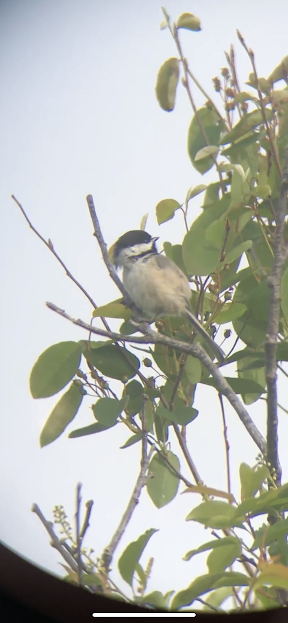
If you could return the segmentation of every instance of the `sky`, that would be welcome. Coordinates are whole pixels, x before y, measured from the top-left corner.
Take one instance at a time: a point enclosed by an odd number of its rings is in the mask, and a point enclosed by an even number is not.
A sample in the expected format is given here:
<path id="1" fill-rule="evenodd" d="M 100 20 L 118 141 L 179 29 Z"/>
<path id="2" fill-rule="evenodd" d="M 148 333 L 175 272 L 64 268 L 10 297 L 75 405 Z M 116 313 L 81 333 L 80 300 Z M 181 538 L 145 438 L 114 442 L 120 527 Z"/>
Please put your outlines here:
<path id="1" fill-rule="evenodd" d="M 70 440 L 66 433 L 47 448 L 39 448 L 39 434 L 58 396 L 33 402 L 28 383 L 30 370 L 40 354 L 54 342 L 87 338 L 83 331 L 44 307 L 47 300 L 89 323 L 91 306 L 48 250 L 29 229 L 11 196 L 13 192 L 45 239 L 50 238 L 63 261 L 99 305 L 119 297 L 108 275 L 91 228 L 85 197 L 92 193 L 106 243 L 110 245 L 125 231 L 138 228 L 143 215 L 149 213 L 147 231 L 177 244 L 185 235 L 180 217 L 159 227 L 155 218 L 155 205 L 167 196 L 182 202 L 189 187 L 214 178 L 209 173 L 203 178 L 192 168 L 186 149 L 187 133 L 192 114 L 184 89 L 179 85 L 175 111 L 167 113 L 160 109 L 155 96 L 156 75 L 162 63 L 176 52 L 169 31 L 160 31 L 161 4 L 154 0 L 37 0 L 0 0 L 0 58 L 1 102 L 0 190 L 1 308 L 1 379 L 0 438 L 1 498 L 0 540 L 26 558 L 54 574 L 63 575 L 58 553 L 49 546 L 49 537 L 30 507 L 36 502 L 48 520 L 56 503 L 63 505 L 72 523 L 74 519 L 76 483 L 83 482 L 83 500 L 94 499 L 94 508 L 85 544 L 100 555 L 116 528 L 125 509 L 139 469 L 139 446 L 120 451 L 129 434 L 119 426 L 105 434 Z M 255 53 L 259 76 L 267 76 L 287 53 L 288 4 L 282 0 L 273 0 L 273 15 L 261 0 L 232 3 L 227 0 L 168 0 L 164 7 L 174 19 L 187 10 L 201 18 L 201 33 L 181 32 L 181 41 L 191 69 L 220 107 L 211 80 L 225 64 L 224 50 L 235 44 L 238 73 L 243 88 L 251 68 L 235 34 L 237 27 Z M 116 553 L 118 557 L 128 544 L 150 528 L 158 528 L 143 555 L 144 567 L 150 555 L 156 558 L 148 590 L 179 589 L 188 585 L 198 574 L 206 572 L 205 554 L 185 563 L 181 559 L 185 553 L 211 537 L 199 525 L 184 520 L 190 510 L 201 501 L 200 497 L 180 496 L 165 508 L 157 511 L 145 491 Z M 189 429 L 189 449 L 206 485 L 226 489 L 224 443 L 217 395 L 211 388 L 198 388 L 195 405 L 201 414 Z M 253 465 L 258 451 L 232 409 L 226 404 L 234 493 L 239 493 L 238 469 L 241 461 Z M 288 476 L 286 442 L 288 431 L 287 414 L 280 412 L 279 444 L 285 482 Z M 265 404 L 261 401 L 247 409 L 258 427 L 265 435 Z M 91 423 L 91 411 L 83 408 L 67 431 Z M 285 382 L 279 380 L 279 402 L 287 407 Z M 199 214 L 200 200 L 194 198 L 190 222 Z M 125 589 L 115 565 L 114 579 Z M 194 92 L 198 107 L 204 98 Z M 181 456 L 175 439 L 171 448 Z M 190 476 L 181 458 L 182 472 Z"/>

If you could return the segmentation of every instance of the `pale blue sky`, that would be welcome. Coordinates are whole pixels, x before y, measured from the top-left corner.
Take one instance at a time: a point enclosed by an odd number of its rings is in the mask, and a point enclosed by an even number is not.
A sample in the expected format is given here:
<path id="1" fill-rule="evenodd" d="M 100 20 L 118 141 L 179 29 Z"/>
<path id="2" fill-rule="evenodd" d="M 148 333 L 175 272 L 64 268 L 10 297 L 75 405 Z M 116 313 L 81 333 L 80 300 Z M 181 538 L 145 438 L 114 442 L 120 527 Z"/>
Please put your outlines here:
<path id="1" fill-rule="evenodd" d="M 108 433 L 76 440 L 68 439 L 66 434 L 48 447 L 39 450 L 39 433 L 57 397 L 33 402 L 28 389 L 29 371 L 40 353 L 54 342 L 85 338 L 83 332 L 46 309 L 45 300 L 51 300 L 75 316 L 89 320 L 91 309 L 89 303 L 66 276 L 51 254 L 29 229 L 9 194 L 14 193 L 44 237 L 49 238 L 68 267 L 100 305 L 119 295 L 106 273 L 92 231 L 84 196 L 92 192 L 106 241 L 109 245 L 126 230 L 137 228 L 144 213 L 149 212 L 148 230 L 165 241 L 180 242 L 184 234 L 180 217 L 158 229 L 154 215 L 156 203 L 167 196 L 182 201 L 189 187 L 203 181 L 191 166 L 185 147 L 191 112 L 184 90 L 180 84 L 175 112 L 168 114 L 159 109 L 154 90 L 158 67 L 176 51 L 168 31 L 160 32 L 161 4 L 153 0 L 4 0 L 0 1 L 1 157 L 1 333 L 1 436 L 0 445 L 1 485 L 1 540 L 37 564 L 61 574 L 59 554 L 49 546 L 49 538 L 38 519 L 30 511 L 31 503 L 37 502 L 48 519 L 55 504 L 62 504 L 73 520 L 76 482 L 83 482 L 83 498 L 96 500 L 86 543 L 100 554 L 119 522 L 134 483 L 139 463 L 139 449 L 136 445 L 125 451 L 118 449 L 129 435 L 120 427 Z M 224 50 L 234 43 L 242 87 L 251 69 L 234 31 L 238 28 L 256 55 L 259 74 L 267 76 L 287 53 L 288 2 L 275 0 L 271 7 L 259 0 L 232 3 L 227 0 L 168 0 L 165 7 L 174 18 L 188 10 L 201 17 L 202 33 L 181 32 L 181 39 L 190 66 L 212 96 L 211 80 L 225 64 Z M 200 498 L 184 495 L 160 511 L 153 507 L 145 491 L 117 553 L 148 528 L 161 528 L 149 543 L 143 562 L 152 554 L 156 560 L 149 589 L 167 590 L 188 585 L 196 574 L 205 572 L 205 556 L 189 563 L 180 561 L 184 553 L 210 537 L 206 531 L 183 519 Z M 206 387 L 197 390 L 196 406 L 202 415 L 190 426 L 189 443 L 195 463 L 207 485 L 226 488 L 221 418 L 216 393 Z M 235 493 L 238 493 L 237 469 L 241 460 L 253 464 L 257 451 L 231 409 L 227 408 Z M 288 417 L 280 411 L 280 446 L 285 480 L 288 474 L 286 442 L 288 431 Z M 265 433 L 264 402 L 248 408 L 260 430 Z M 92 421 L 89 409 L 82 409 L 70 430 Z M 287 390 L 283 380 L 280 384 L 280 401 L 285 405 Z M 200 203 L 196 197 L 192 210 L 193 218 Z M 198 106 L 203 101 L 195 92 Z"/>

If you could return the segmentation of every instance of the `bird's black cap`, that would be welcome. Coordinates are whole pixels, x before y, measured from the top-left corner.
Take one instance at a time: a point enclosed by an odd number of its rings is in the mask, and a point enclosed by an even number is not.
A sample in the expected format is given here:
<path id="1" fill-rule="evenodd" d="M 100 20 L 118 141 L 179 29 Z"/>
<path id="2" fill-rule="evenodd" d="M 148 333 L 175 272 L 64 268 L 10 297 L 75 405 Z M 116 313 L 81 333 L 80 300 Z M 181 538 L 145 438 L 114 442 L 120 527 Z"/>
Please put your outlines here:
<path id="1" fill-rule="evenodd" d="M 115 244 L 115 252 L 118 253 L 123 249 L 130 247 L 137 244 L 145 243 L 149 243 L 152 239 L 152 238 L 146 231 L 142 230 L 132 230 L 127 232 L 120 237 Z"/>

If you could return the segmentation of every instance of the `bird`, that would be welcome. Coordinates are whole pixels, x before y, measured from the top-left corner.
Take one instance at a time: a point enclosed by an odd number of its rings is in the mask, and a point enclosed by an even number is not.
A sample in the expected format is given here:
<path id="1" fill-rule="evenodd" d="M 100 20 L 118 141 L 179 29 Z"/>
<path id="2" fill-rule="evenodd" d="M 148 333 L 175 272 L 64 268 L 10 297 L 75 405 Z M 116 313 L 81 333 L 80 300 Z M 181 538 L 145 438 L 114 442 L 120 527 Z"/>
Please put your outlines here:
<path id="1" fill-rule="evenodd" d="M 191 311 L 190 301 L 191 297 L 191 291 L 189 283 L 184 273 L 171 259 L 158 252 L 156 244 L 160 237 L 153 237 L 147 232 L 143 230 L 131 230 L 121 235 L 111 248 L 112 262 L 116 269 L 123 268 L 122 278 L 123 284 L 132 302 L 151 321 L 163 316 L 183 317 L 189 320 L 193 327 L 205 341 L 221 365 L 224 361 L 225 355 L 222 350 L 209 335 Z"/>

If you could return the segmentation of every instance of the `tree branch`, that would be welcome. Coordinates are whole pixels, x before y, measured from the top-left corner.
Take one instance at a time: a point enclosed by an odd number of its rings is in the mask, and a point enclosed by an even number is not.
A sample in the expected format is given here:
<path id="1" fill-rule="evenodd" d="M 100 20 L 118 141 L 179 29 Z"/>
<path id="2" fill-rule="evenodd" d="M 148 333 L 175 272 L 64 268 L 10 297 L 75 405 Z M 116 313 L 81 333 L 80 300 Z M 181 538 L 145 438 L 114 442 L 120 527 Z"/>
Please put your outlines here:
<path id="1" fill-rule="evenodd" d="M 274 251 L 274 262 L 271 274 L 267 279 L 267 283 L 270 289 L 270 303 L 265 347 L 266 357 L 267 406 L 267 460 L 275 474 L 277 484 L 280 485 L 282 472 L 278 452 L 278 432 L 277 393 L 277 369 L 276 352 L 278 340 L 279 322 L 281 299 L 281 276 L 283 265 L 285 260 L 284 243 L 284 238 L 285 216 L 287 212 L 288 168 L 288 148 L 286 148 L 285 155 L 285 161 L 282 178 L 279 201 L 275 216 L 276 225 Z"/>
<path id="2" fill-rule="evenodd" d="M 178 425 L 174 423 L 173 424 L 173 428 L 177 437 L 180 446 L 186 461 L 193 476 L 197 485 L 199 485 L 203 484 L 203 480 L 201 478 L 199 473 L 189 452 L 185 437 L 183 435 L 180 430 Z"/>
<path id="3" fill-rule="evenodd" d="M 116 530 L 108 546 L 104 550 L 101 559 L 107 574 L 109 572 L 109 568 L 115 551 L 124 532 L 128 524 L 139 501 L 140 495 L 143 488 L 147 482 L 147 478 L 146 473 L 149 465 L 151 452 L 148 455 L 147 448 L 147 436 L 146 413 L 147 396 L 144 393 L 143 409 L 140 415 L 142 427 L 142 447 L 141 454 L 140 471 L 130 499 L 126 509 L 117 529 Z"/>
<path id="4" fill-rule="evenodd" d="M 33 504 L 31 509 L 39 518 L 42 523 L 46 529 L 51 539 L 52 543 L 51 543 L 54 548 L 57 549 L 66 562 L 70 567 L 77 575 L 78 571 L 78 566 L 72 555 L 70 555 L 58 538 L 53 529 L 53 523 L 46 520 L 40 509 L 37 504 Z"/>
<path id="5" fill-rule="evenodd" d="M 52 242 L 49 238 L 46 242 L 46 240 L 34 226 L 30 220 L 24 209 L 22 205 L 16 198 L 12 193 L 11 197 L 19 207 L 25 219 L 29 226 L 39 239 L 41 240 L 54 256 L 63 268 L 65 270 L 66 274 L 82 292 L 90 302 L 95 310 L 98 306 L 90 295 L 80 283 L 72 274 L 67 267 L 63 261 L 55 250 Z M 109 326 L 105 318 L 101 317 L 101 320 L 106 329 L 109 330 Z"/>
<path id="6" fill-rule="evenodd" d="M 101 249 L 104 262 L 108 270 L 110 276 L 122 294 L 126 304 L 131 305 L 131 301 L 125 289 L 121 280 L 118 276 L 115 268 L 110 260 L 108 253 L 107 246 L 104 240 L 101 230 L 99 221 L 96 212 L 92 195 L 87 195 L 86 199 L 94 229 L 94 233 L 93 234 L 96 238 Z"/>
<path id="7" fill-rule="evenodd" d="M 230 447 L 227 434 L 227 426 L 224 407 L 223 397 L 221 393 L 218 393 L 221 408 L 223 427 L 223 432 L 225 448 L 226 465 L 227 481 L 227 491 L 230 495 L 231 493 L 231 477 L 230 464 L 229 455 Z"/>
<path id="8" fill-rule="evenodd" d="M 82 580 L 82 572 L 81 549 L 82 539 L 80 536 L 80 512 L 81 500 L 82 500 L 81 496 L 81 492 L 82 484 L 78 482 L 76 489 L 76 511 L 75 515 L 76 525 L 76 543 L 77 551 L 76 549 L 77 564 L 78 568 L 77 570 L 78 580 L 79 586 L 81 586 Z"/>
<path id="9" fill-rule="evenodd" d="M 217 366 L 212 361 L 200 344 L 192 344 L 171 338 L 162 334 L 157 333 L 150 329 L 141 337 L 132 335 L 126 336 L 110 331 L 109 332 L 92 326 L 84 322 L 80 319 L 76 319 L 67 314 L 65 311 L 59 308 L 52 303 L 45 303 L 49 308 L 74 324 L 95 334 L 100 335 L 112 340 L 126 342 L 142 344 L 162 344 L 180 351 L 194 356 L 198 358 L 208 370 L 216 381 L 217 385 L 217 390 L 221 392 L 228 400 L 244 425 L 249 434 L 264 455 L 266 452 L 266 442 L 257 428 L 243 405 Z M 138 327 L 141 332 L 143 327 Z"/>

